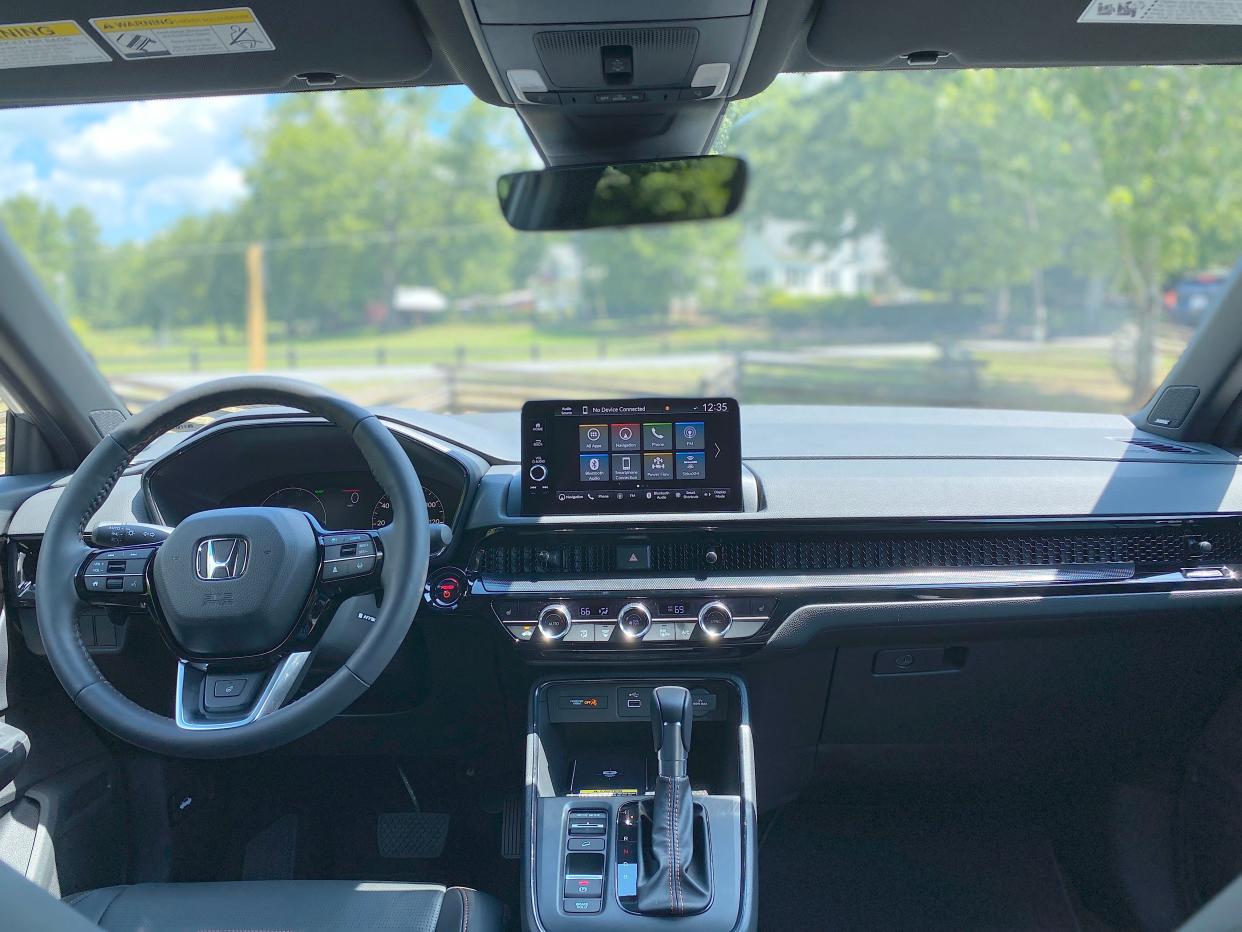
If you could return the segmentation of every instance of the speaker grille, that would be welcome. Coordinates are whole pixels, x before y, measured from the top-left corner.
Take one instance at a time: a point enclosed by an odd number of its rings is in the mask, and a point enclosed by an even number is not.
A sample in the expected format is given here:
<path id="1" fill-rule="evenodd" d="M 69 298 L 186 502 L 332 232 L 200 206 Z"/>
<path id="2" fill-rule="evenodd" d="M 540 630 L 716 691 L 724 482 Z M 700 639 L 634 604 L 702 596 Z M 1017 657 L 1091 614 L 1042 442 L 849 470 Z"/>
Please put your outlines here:
<path id="1" fill-rule="evenodd" d="M 1164 390 L 1150 412 L 1147 419 L 1149 424 L 1172 429 L 1178 428 L 1184 423 L 1200 393 L 1200 389 L 1195 386 L 1170 386 Z"/>
<path id="2" fill-rule="evenodd" d="M 601 49 L 606 46 L 629 46 L 634 50 L 634 87 L 680 86 L 687 81 L 699 37 L 698 30 L 690 27 L 653 27 L 586 30 L 556 30 L 537 33 L 534 38 L 535 46 L 549 78 L 554 85 L 564 88 L 599 88 L 605 85 L 602 67 Z"/>

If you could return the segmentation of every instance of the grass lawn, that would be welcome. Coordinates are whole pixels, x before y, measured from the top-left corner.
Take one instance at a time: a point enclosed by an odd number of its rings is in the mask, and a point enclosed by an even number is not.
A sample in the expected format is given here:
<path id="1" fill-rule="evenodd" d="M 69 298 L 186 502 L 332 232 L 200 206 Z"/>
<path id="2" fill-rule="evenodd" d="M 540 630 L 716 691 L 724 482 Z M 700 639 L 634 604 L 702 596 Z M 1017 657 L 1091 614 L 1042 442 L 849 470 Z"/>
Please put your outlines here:
<path id="1" fill-rule="evenodd" d="M 482 322 L 450 322 L 397 331 L 367 330 L 321 338 L 305 338 L 291 345 L 275 330 L 268 341 L 268 366 L 275 369 L 309 367 L 456 363 L 464 351 L 466 362 L 492 362 L 561 359 L 610 357 L 718 349 L 722 344 L 741 348 L 752 344 L 762 335 L 743 327 L 713 324 L 664 332 L 645 332 L 641 327 L 602 333 L 584 330 L 541 330 L 528 323 Z M 247 352 L 242 336 L 233 333 L 230 344 L 219 345 L 214 328 L 198 327 L 177 331 L 160 343 L 148 328 L 93 329 L 78 327 L 77 332 L 104 372 L 111 375 L 192 370 L 220 371 L 246 368 Z"/>

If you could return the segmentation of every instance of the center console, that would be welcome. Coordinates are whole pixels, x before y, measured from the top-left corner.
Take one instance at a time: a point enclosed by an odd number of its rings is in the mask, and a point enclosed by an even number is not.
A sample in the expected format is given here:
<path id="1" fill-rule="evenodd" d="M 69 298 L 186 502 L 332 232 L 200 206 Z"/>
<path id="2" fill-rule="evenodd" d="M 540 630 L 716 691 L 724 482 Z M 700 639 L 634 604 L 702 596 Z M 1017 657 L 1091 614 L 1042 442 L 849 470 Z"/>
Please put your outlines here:
<path id="1" fill-rule="evenodd" d="M 532 692 L 527 750 L 524 890 L 525 927 L 549 932 L 593 926 L 602 930 L 686 929 L 701 932 L 748 930 L 756 928 L 756 819 L 753 753 L 745 685 L 732 676 L 642 674 L 613 677 L 554 676 L 539 681 Z"/>

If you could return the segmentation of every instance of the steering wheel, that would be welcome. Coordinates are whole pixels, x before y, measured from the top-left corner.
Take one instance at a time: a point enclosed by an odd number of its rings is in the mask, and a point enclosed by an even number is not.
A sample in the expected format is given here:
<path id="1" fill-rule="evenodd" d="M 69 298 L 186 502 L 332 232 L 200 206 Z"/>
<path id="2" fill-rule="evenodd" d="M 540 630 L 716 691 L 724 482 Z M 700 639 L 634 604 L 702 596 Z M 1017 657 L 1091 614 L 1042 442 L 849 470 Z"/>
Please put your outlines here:
<path id="1" fill-rule="evenodd" d="M 182 757 L 219 758 L 262 752 L 300 737 L 335 717 L 375 682 L 407 635 L 423 593 L 429 554 L 428 518 L 420 480 L 408 456 L 376 415 L 315 385 L 271 377 L 237 377 L 193 387 L 139 411 L 98 443 L 68 482 L 49 520 L 38 558 L 37 618 L 46 654 L 60 682 L 81 710 L 106 730 L 151 752 Z M 288 406 L 322 417 L 349 435 L 392 504 L 393 520 L 383 530 L 328 531 L 303 512 L 267 507 L 218 508 L 190 515 L 164 539 L 101 550 L 84 544 L 84 530 L 137 453 L 157 437 L 196 416 L 227 407 L 257 404 Z M 82 603 L 150 610 L 178 661 L 173 719 L 140 707 L 120 693 L 100 672 L 80 638 L 76 617 Z M 382 590 L 383 599 L 369 630 L 350 658 L 323 683 L 286 705 L 306 674 L 320 636 L 344 598 Z"/>

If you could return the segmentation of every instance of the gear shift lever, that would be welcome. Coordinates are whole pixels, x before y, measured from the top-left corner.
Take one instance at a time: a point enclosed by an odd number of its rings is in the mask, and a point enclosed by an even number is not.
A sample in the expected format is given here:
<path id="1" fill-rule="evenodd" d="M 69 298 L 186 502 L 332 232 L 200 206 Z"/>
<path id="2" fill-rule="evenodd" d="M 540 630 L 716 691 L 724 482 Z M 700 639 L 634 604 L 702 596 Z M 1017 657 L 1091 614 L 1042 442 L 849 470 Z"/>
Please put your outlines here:
<path id="1" fill-rule="evenodd" d="M 653 733 L 658 759 L 658 772 L 661 777 L 686 777 L 688 752 L 690 748 L 693 714 L 689 689 L 677 686 L 660 686 L 653 689 L 652 712 Z"/>
<path id="2" fill-rule="evenodd" d="M 639 859 L 636 911 L 648 915 L 683 916 L 704 912 L 711 903 L 710 857 L 704 818 L 694 803 L 687 768 L 693 718 L 690 692 L 681 686 L 659 686 L 652 691 L 652 727 L 658 762 L 657 786 L 651 799 L 641 804 Z"/>

